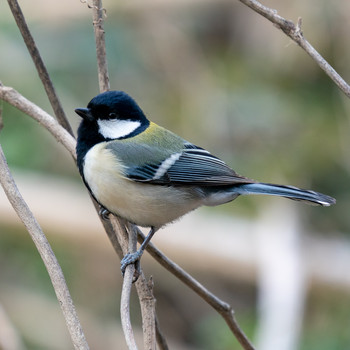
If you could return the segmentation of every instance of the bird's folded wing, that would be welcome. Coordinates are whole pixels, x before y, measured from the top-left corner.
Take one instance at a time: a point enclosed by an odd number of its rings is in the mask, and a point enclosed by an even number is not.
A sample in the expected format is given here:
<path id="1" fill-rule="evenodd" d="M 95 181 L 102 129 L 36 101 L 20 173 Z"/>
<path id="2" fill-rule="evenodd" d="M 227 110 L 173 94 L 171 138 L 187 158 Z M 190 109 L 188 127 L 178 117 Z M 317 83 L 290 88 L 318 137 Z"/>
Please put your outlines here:
<path id="1" fill-rule="evenodd" d="M 157 147 L 144 144 L 111 143 L 113 144 L 109 147 L 113 153 L 127 165 L 125 168 L 125 176 L 135 181 L 163 185 L 186 185 L 209 186 L 218 186 L 231 185 L 241 183 L 252 183 L 254 181 L 239 175 L 224 163 L 223 161 L 212 155 L 207 151 L 191 144 L 185 144 L 184 148 L 179 150 L 161 150 Z"/>

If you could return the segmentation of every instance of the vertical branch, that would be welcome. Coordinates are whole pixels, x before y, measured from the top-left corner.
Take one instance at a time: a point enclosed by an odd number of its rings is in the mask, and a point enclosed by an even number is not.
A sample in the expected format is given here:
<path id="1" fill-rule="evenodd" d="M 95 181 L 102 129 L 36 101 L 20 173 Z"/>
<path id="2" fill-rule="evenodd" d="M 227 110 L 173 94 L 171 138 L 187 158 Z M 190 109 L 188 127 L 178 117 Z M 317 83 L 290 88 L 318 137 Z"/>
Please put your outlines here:
<path id="1" fill-rule="evenodd" d="M 130 297 L 134 273 L 135 271 L 135 266 L 133 263 L 132 265 L 128 265 L 125 271 L 121 296 L 120 310 L 122 327 L 127 345 L 129 350 L 138 350 L 130 318 Z M 137 243 L 137 237 L 134 232 L 128 224 L 130 230 L 126 230 L 127 224 L 124 220 L 119 220 L 113 217 L 112 216 L 111 221 L 112 225 L 116 232 L 118 232 L 118 239 L 124 255 L 130 252 L 135 252 Z"/>
<path id="2" fill-rule="evenodd" d="M 142 316 L 142 323 L 144 338 L 144 349 L 151 350 L 156 350 L 156 318 L 155 305 L 156 301 L 153 295 L 153 283 L 152 276 L 148 282 L 142 273 L 136 283 L 136 287 L 138 295 L 140 299 L 141 312 Z M 157 334 L 161 335 L 160 331 L 158 326 Z M 164 337 L 160 338 L 165 341 Z"/>
<path id="3" fill-rule="evenodd" d="M 126 342 L 129 350 L 138 350 L 136 343 L 132 326 L 130 318 L 130 296 L 132 284 L 133 277 L 135 269 L 134 265 L 129 265 L 126 269 L 123 281 L 123 285 L 121 297 L 121 302 L 120 309 L 122 326 Z"/>
<path id="4" fill-rule="evenodd" d="M 152 292 L 152 280 L 148 283 L 141 269 L 140 276 L 135 284 L 141 308 L 143 333 L 144 337 L 144 348 L 148 350 L 156 350 L 156 332 L 162 341 L 163 342 L 158 342 L 160 349 L 164 350 L 168 349 L 165 338 L 161 333 L 158 326 L 156 330 L 156 324 L 155 320 L 156 316 L 155 309 L 155 299 Z M 119 243 L 123 250 L 123 254 L 135 251 L 136 247 L 133 242 L 128 244 L 128 237 L 132 240 L 137 239 L 137 229 L 134 225 L 128 224 L 129 230 L 129 236 L 126 229 L 126 224 L 124 220 L 117 219 L 115 216 L 111 216 L 110 221 L 114 231 L 118 233 L 118 237 Z M 124 277 L 123 290 L 129 288 L 130 276 L 133 277 L 134 267 L 131 269 L 133 273 L 129 272 L 130 267 L 128 265 Z M 122 322 L 123 324 L 123 318 L 129 317 L 128 310 L 129 305 L 122 305 L 129 301 L 128 299 L 121 299 L 121 313 Z M 126 338 L 133 335 L 130 331 L 129 326 L 124 329 Z M 131 293 L 128 290 L 127 293 Z"/>
<path id="5" fill-rule="evenodd" d="M 38 250 L 48 272 L 67 325 L 75 350 L 88 350 L 89 347 L 87 343 L 67 286 L 64 277 L 63 273 L 49 243 L 35 218 L 19 192 L 10 172 L 3 152 L 0 145 L 0 182 L 12 206 L 24 224 Z"/>
<path id="6" fill-rule="evenodd" d="M 160 335 L 161 334 L 159 326 L 156 332 L 156 314 L 155 307 L 156 301 L 153 294 L 153 283 L 152 276 L 147 282 L 147 280 L 142 272 L 135 284 L 137 292 L 140 302 L 142 321 L 144 344 L 144 349 L 151 350 L 156 350 L 156 333 Z M 130 225 L 132 230 L 131 236 L 135 239 L 137 244 L 138 232 L 138 228 L 134 225 Z M 163 337 L 163 341 L 165 342 L 165 338 Z"/>
<path id="7" fill-rule="evenodd" d="M 108 69 L 106 54 L 105 37 L 105 33 L 103 27 L 104 20 L 103 18 L 105 11 L 102 7 L 102 0 L 93 0 L 93 23 L 95 36 L 96 48 L 97 59 L 99 84 L 100 92 L 104 92 L 109 90 L 110 88 Z"/>
<path id="8" fill-rule="evenodd" d="M 55 115 L 59 123 L 73 136 L 73 132 L 62 107 L 57 95 L 50 77 L 33 38 L 29 30 L 29 29 L 17 0 L 8 0 L 8 3 L 18 27 L 37 70 Z"/>
<path id="9" fill-rule="evenodd" d="M 153 295 L 151 286 L 147 282 L 145 277 L 142 272 L 136 284 L 136 288 L 140 302 L 141 309 L 145 349 L 155 350 L 156 346 L 155 303 L 155 299 Z M 93 0 L 93 21 L 96 46 L 99 86 L 100 92 L 108 91 L 110 88 L 105 43 L 105 33 L 103 27 L 104 13 L 105 11 L 102 6 L 102 0 Z M 125 272 L 122 291 L 121 302 L 121 317 L 124 332 L 129 349 L 137 349 L 136 344 L 131 326 L 129 309 L 131 288 L 135 269 L 134 265 L 129 265 Z M 112 217 L 111 222 L 124 254 L 128 252 L 125 248 L 127 243 L 128 237 L 126 233 L 126 223 L 118 218 Z M 128 225 L 129 230 L 129 252 L 136 251 L 137 237 L 137 233 L 133 225 Z M 114 236 L 107 232 L 111 241 L 114 246 L 118 245 Z M 164 336 L 162 341 L 165 343 Z M 157 333 L 161 334 L 159 329 Z"/>

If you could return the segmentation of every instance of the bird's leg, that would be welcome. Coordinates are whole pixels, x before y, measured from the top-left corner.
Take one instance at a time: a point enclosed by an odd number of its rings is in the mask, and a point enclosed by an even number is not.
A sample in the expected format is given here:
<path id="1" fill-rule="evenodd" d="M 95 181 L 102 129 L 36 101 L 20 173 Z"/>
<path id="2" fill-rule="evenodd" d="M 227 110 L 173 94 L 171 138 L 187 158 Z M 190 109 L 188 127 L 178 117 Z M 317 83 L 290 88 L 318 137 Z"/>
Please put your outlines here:
<path id="1" fill-rule="evenodd" d="M 109 220 L 109 217 L 108 217 L 110 213 L 105 207 L 101 206 L 100 207 L 99 214 L 102 218 L 104 220 Z"/>
<path id="2" fill-rule="evenodd" d="M 135 264 L 135 273 L 133 282 L 136 282 L 140 274 L 140 260 L 143 253 L 150 241 L 153 236 L 157 230 L 155 227 L 151 227 L 151 228 L 148 234 L 141 245 L 139 249 L 135 252 L 126 254 L 121 261 L 121 271 L 123 275 L 124 275 L 126 267 L 131 264 Z"/>

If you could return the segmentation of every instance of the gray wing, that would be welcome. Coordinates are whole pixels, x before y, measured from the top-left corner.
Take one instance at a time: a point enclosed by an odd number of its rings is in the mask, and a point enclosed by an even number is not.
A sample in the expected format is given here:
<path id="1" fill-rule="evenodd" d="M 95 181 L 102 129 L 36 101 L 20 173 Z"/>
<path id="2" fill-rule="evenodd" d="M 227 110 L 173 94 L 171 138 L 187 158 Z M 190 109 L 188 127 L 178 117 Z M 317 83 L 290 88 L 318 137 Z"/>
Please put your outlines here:
<path id="1" fill-rule="evenodd" d="M 170 184 L 185 185 L 210 186 L 216 186 L 231 185 L 237 183 L 243 183 L 252 182 L 252 181 L 240 176 L 220 159 L 212 155 L 207 151 L 197 147 L 198 148 L 185 149 L 178 158 L 164 173 L 164 174 L 153 181 L 162 181 L 166 182 L 168 180 Z"/>
<path id="2" fill-rule="evenodd" d="M 117 144 L 113 147 L 118 153 L 118 158 L 122 154 L 122 159 L 128 166 L 125 170 L 125 176 L 135 181 L 161 185 L 186 185 L 209 186 L 218 186 L 231 185 L 241 183 L 252 183 L 254 181 L 239 175 L 222 161 L 205 150 L 187 142 L 182 150 L 161 151 L 156 147 L 143 144 L 124 145 Z"/>

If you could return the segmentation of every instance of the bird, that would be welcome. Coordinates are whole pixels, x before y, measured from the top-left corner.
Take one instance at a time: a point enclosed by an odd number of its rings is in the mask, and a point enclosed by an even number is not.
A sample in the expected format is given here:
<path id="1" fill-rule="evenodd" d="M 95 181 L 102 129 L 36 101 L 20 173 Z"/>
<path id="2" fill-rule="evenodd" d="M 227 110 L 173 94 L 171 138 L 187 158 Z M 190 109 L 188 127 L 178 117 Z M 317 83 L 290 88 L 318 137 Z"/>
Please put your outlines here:
<path id="1" fill-rule="evenodd" d="M 190 142 L 149 120 L 134 99 L 123 91 L 106 91 L 92 98 L 86 108 L 78 108 L 74 111 L 82 118 L 77 133 L 77 144 L 76 148 L 78 168 L 83 181 L 93 197 L 100 205 L 103 213 L 111 213 L 141 227 L 149 227 L 150 231 L 137 251 L 125 255 L 121 262 L 121 269 L 124 275 L 126 267 L 131 264 L 139 267 L 141 256 L 156 231 L 186 214 L 202 206 L 215 206 L 230 202 L 242 195 L 260 194 L 284 197 L 290 199 L 326 207 L 336 203 L 335 199 L 324 194 L 291 186 L 264 183 L 239 175 L 223 161 L 206 150 Z"/>

